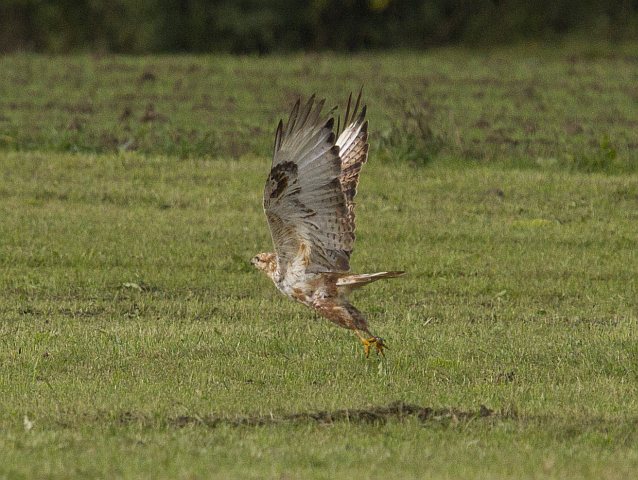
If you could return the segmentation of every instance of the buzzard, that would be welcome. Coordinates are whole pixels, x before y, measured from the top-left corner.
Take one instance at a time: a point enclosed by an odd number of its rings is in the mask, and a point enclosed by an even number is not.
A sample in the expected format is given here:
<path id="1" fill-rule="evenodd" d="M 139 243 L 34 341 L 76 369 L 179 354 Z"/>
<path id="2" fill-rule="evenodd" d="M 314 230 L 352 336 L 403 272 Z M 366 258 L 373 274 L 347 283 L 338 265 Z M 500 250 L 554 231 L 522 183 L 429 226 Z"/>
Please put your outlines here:
<path id="1" fill-rule="evenodd" d="M 314 94 L 302 107 L 300 100 L 295 103 L 287 123 L 279 122 L 276 132 L 272 165 L 264 190 L 263 205 L 272 236 L 275 252 L 257 254 L 250 262 L 269 277 L 283 294 L 312 308 L 325 318 L 340 326 L 354 331 L 364 346 L 366 357 L 373 346 L 381 355 L 386 347 L 383 339 L 371 333 L 364 315 L 349 302 L 348 295 L 351 291 L 380 279 L 398 277 L 405 272 L 391 271 L 368 274 L 351 274 L 349 262 L 355 240 L 355 198 L 360 171 L 368 156 L 368 127 L 365 104 L 360 109 L 361 91 L 352 109 L 352 95 L 349 96 L 341 134 L 338 121 L 335 135 L 333 109 L 325 119 L 321 113 L 325 100 L 315 102 Z"/>

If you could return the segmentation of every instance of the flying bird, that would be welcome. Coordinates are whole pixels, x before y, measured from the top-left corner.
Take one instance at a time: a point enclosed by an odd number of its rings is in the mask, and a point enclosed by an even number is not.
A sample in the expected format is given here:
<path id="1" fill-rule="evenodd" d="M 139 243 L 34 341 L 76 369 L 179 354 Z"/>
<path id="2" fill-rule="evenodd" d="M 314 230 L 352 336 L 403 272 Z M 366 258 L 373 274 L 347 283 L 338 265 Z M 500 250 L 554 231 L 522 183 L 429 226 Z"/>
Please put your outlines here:
<path id="1" fill-rule="evenodd" d="M 355 197 L 361 169 L 368 156 L 368 127 L 365 104 L 360 109 L 361 91 L 352 109 L 352 94 L 349 97 L 343 123 L 344 129 L 339 133 L 339 121 L 335 135 L 333 110 L 324 118 L 321 113 L 325 100 L 315 102 L 314 94 L 302 107 L 300 99 L 295 103 L 287 123 L 279 122 L 276 132 L 271 170 L 264 189 L 263 205 L 273 241 L 275 252 L 258 254 L 250 260 L 254 266 L 266 274 L 283 294 L 312 308 L 321 315 L 339 326 L 353 330 L 363 344 L 366 358 L 373 346 L 381 355 L 387 347 L 382 338 L 371 333 L 365 316 L 350 303 L 348 297 L 350 292 L 377 280 L 402 276 L 403 271 L 388 271 L 369 274 L 351 274 L 349 264 L 355 241 Z"/>

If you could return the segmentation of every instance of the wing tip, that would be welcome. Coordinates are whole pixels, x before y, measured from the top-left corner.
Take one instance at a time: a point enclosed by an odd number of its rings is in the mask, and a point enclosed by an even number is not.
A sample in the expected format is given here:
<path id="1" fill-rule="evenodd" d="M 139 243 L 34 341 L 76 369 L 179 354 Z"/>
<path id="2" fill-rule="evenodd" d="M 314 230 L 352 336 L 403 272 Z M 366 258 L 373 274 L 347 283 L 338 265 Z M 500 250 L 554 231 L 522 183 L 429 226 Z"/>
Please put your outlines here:
<path id="1" fill-rule="evenodd" d="M 363 121 L 365 118 L 367 111 L 367 106 L 365 103 L 362 107 L 361 112 L 359 116 L 360 121 Z"/>
<path id="2" fill-rule="evenodd" d="M 280 149 L 282 140 L 283 128 L 283 121 L 284 120 L 280 119 L 277 126 L 275 134 L 274 151 L 275 152 L 276 152 Z"/>

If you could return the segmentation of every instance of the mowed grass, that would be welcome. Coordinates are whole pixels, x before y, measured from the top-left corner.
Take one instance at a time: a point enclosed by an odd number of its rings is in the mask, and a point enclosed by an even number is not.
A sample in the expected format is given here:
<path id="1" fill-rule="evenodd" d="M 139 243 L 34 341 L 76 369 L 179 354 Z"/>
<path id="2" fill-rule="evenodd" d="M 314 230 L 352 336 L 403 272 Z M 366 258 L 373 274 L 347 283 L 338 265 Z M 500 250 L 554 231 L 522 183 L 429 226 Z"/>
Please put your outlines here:
<path id="1" fill-rule="evenodd" d="M 422 77 L 406 74 L 449 57 L 437 52 L 426 56 L 388 55 L 356 57 L 357 71 L 343 58 L 204 59 L 195 57 L 103 58 L 3 57 L 4 78 L 21 78 L 28 72 L 64 72 L 69 65 L 128 65 L 116 83 L 94 85 L 60 76 L 55 90 L 47 91 L 40 74 L 29 77 L 31 96 L 5 82 L 6 92 L 27 102 L 13 110 L 3 95 L 5 149 L 0 152 L 0 477 L 291 478 L 632 478 L 638 471 L 638 176 L 635 172 L 635 125 L 625 122 L 598 123 L 603 100 L 631 117 L 636 65 L 629 54 L 579 56 L 557 51 L 534 59 L 539 69 L 575 68 L 598 75 L 609 93 L 598 92 L 585 74 L 544 93 L 565 99 L 551 114 L 523 101 L 538 127 L 556 133 L 556 143 L 490 143 L 480 125 L 463 127 L 460 143 L 445 118 L 463 119 L 492 105 L 461 81 L 428 84 L 456 94 L 431 117 L 424 103 L 402 118 L 383 95 L 383 78 L 405 86 L 395 97 L 410 103 Z M 271 283 L 248 264 L 252 255 L 272 248 L 261 204 L 272 128 L 296 91 L 343 94 L 347 71 L 370 72 L 376 64 L 386 77 L 369 77 L 372 157 L 363 173 L 358 200 L 357 245 L 352 264 L 357 273 L 404 268 L 409 276 L 372 285 L 356 294 L 353 300 L 390 347 L 385 358 L 364 358 L 356 338 L 280 295 Z M 232 66 L 212 78 L 227 79 L 239 105 L 204 117 L 172 97 L 178 76 L 194 83 L 183 103 L 201 94 L 200 69 L 171 74 L 169 66 L 218 64 Z M 468 78 L 480 77 L 499 64 L 499 82 L 485 88 L 487 93 L 514 88 L 516 72 L 529 71 L 530 56 L 453 52 L 444 67 Z M 158 105 L 177 105 L 176 115 L 143 120 L 130 113 L 129 136 L 119 137 L 108 111 L 126 107 L 101 97 L 129 89 L 154 89 Z M 205 131 L 231 143 L 180 143 L 168 135 L 173 127 L 191 121 L 195 137 Z M 74 113 L 54 106 L 63 99 L 94 104 L 67 134 L 54 125 L 73 121 Z M 315 83 L 285 92 L 275 71 L 296 69 Z M 598 106 L 590 112 L 561 89 L 570 84 Z M 108 148 L 95 141 L 103 131 L 115 131 L 120 143 Z M 516 98 L 504 95 L 493 102 L 502 112 L 516 110 Z M 578 111 L 582 129 L 563 131 L 563 120 Z M 261 83 L 247 75 L 260 69 L 271 72 L 276 84 Z M 509 129 L 519 129 L 518 115 L 496 115 Z M 339 75 L 303 73 L 315 63 L 322 72 L 332 64 Z M 50 98 L 51 109 L 25 107 Z M 478 132 L 472 148 L 465 135 Z M 459 59 L 470 59 L 474 74 Z M 406 69 L 394 68 L 409 57 Z"/>
<path id="2" fill-rule="evenodd" d="M 285 299 L 247 263 L 252 254 L 271 247 L 259 200 L 268 159 L 258 158 L 177 161 L 168 157 L 3 153 L 2 157 L 1 290 L 0 408 L 2 471 L 5 476 L 218 476 L 325 478 L 335 475 L 380 478 L 388 476 L 544 475 L 562 477 L 568 472 L 616 479 L 638 469 L 638 339 L 636 334 L 638 177 L 451 168 L 443 163 L 427 168 L 395 167 L 370 161 L 361 184 L 355 271 L 404 268 L 410 272 L 404 279 L 372 285 L 355 298 L 390 347 L 386 359 L 364 358 L 355 336 L 318 319 L 308 310 Z M 475 413 L 483 405 L 495 412 L 490 416 L 456 420 L 454 414 L 421 422 L 416 418 L 322 424 L 309 420 L 276 420 L 292 413 L 373 407 L 397 401 Z M 274 419 L 265 425 L 209 424 L 210 416 L 231 420 L 245 415 Z M 25 430 L 25 415 L 34 426 Z"/>
<path id="3" fill-rule="evenodd" d="M 444 49 L 421 54 L 402 52 L 351 55 L 307 54 L 268 57 L 188 56 L 59 56 L 10 55 L 0 57 L 0 148 L 18 150 L 112 153 L 123 151 L 191 157 L 238 158 L 250 154 L 268 156 L 272 143 L 273 129 L 283 112 L 289 112 L 296 98 L 314 93 L 328 98 L 328 107 L 345 102 L 348 92 L 363 86 L 372 130 L 371 141 L 378 158 L 424 164 L 441 153 L 475 164 L 584 171 L 638 172 L 638 60 L 636 44 L 614 45 L 573 45 L 562 48 L 534 47 L 475 51 Z"/>

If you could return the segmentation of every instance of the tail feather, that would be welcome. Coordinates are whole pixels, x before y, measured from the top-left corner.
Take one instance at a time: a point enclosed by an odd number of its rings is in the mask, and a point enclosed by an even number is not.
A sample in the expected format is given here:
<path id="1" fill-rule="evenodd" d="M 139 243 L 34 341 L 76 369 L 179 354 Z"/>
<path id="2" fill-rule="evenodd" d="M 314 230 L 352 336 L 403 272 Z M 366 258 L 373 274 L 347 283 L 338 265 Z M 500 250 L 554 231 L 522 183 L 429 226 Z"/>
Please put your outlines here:
<path id="1" fill-rule="evenodd" d="M 343 287 L 349 290 L 362 287 L 375 281 L 386 278 L 396 278 L 404 275 L 405 271 L 391 271 L 387 272 L 380 272 L 369 274 L 360 274 L 346 275 L 338 279 L 336 283 L 337 287 Z"/>

